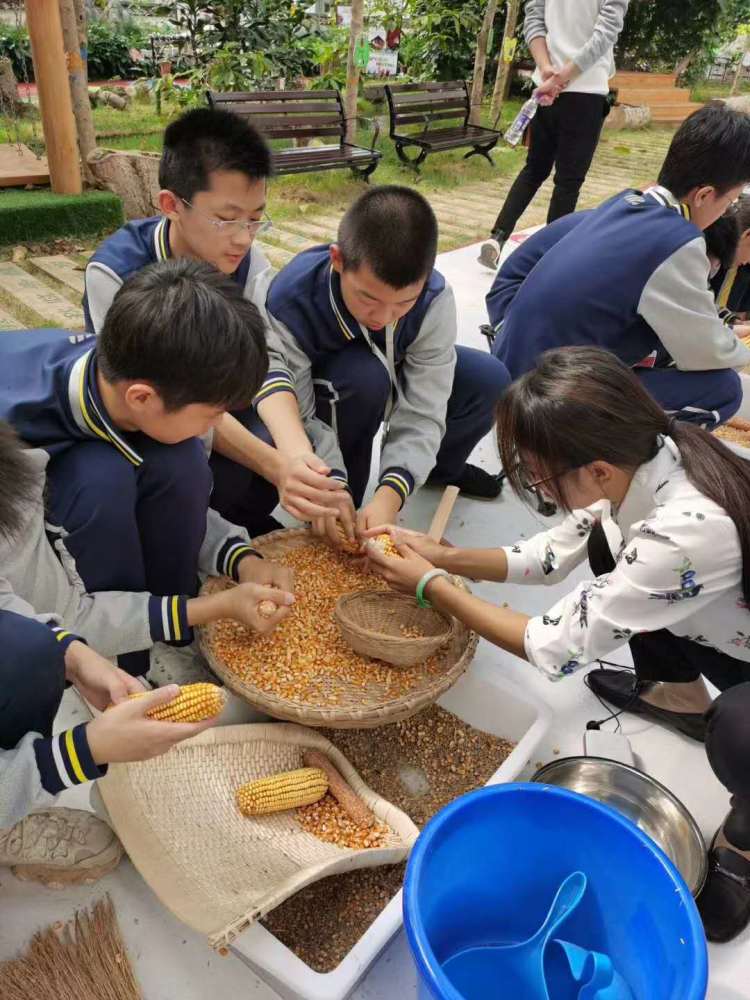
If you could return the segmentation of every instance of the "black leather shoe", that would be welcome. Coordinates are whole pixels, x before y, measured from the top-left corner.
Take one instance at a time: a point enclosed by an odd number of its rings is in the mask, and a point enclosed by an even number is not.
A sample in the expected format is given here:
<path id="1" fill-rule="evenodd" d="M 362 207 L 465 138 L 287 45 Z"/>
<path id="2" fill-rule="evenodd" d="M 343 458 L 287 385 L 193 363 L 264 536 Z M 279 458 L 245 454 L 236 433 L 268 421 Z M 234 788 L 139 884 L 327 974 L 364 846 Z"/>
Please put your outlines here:
<path id="1" fill-rule="evenodd" d="M 741 933 L 750 924 L 750 862 L 741 855 L 726 847 L 716 847 L 716 835 L 709 851 L 709 869 L 706 883 L 697 901 L 707 939 L 719 943 L 728 942 Z"/>
<path id="2" fill-rule="evenodd" d="M 591 691 L 601 699 L 621 710 L 651 718 L 676 730 L 694 740 L 701 742 L 705 741 L 706 723 L 703 713 L 683 713 L 670 711 L 651 705 L 639 696 L 654 685 L 650 682 L 639 681 L 632 672 L 625 670 L 615 670 L 604 668 L 596 668 L 587 675 L 587 683 Z"/>
<path id="3" fill-rule="evenodd" d="M 478 500 L 492 500 L 497 498 L 501 493 L 505 478 L 504 473 L 493 475 L 481 468 L 467 463 L 458 477 L 450 483 L 436 481 L 430 476 L 427 481 L 428 486 L 443 486 L 452 485 L 459 488 L 461 495 Z"/>

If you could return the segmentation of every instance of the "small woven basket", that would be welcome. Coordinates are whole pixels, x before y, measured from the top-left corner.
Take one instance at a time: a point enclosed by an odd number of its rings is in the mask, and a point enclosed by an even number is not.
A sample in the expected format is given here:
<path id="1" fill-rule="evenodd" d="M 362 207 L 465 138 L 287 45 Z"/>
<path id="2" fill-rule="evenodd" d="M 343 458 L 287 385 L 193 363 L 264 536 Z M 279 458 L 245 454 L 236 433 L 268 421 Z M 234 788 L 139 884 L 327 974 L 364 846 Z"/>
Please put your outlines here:
<path id="1" fill-rule="evenodd" d="M 425 660 L 451 639 L 454 628 L 453 621 L 437 611 L 420 607 L 412 597 L 389 592 L 363 591 L 343 595 L 337 602 L 334 613 L 344 639 L 360 655 L 384 661 L 395 666 L 410 667 Z M 405 635 L 409 629 L 421 633 L 418 637 Z"/>

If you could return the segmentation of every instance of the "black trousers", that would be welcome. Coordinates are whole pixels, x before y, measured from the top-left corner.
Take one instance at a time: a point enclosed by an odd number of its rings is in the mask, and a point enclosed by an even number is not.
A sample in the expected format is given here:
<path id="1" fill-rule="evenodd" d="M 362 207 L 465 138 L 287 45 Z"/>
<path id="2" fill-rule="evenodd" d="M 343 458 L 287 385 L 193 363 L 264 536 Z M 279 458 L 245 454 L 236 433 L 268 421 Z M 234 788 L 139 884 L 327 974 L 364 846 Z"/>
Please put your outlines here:
<path id="1" fill-rule="evenodd" d="M 536 193 L 555 167 L 554 187 L 547 218 L 548 223 L 575 210 L 580 190 L 591 163 L 608 109 L 607 98 L 596 94 L 574 93 L 562 93 L 551 106 L 539 108 L 530 126 L 530 145 L 526 163 L 514 182 L 493 227 L 493 235 L 509 236 Z"/>
<path id="2" fill-rule="evenodd" d="M 694 681 L 703 675 L 722 692 L 707 712 L 706 752 L 711 766 L 717 777 L 732 795 L 732 808 L 724 829 L 731 843 L 744 850 L 750 850 L 750 663 L 662 630 L 633 637 L 629 643 L 638 680 L 683 683 Z M 592 570 L 597 576 L 613 571 L 615 564 L 604 531 L 598 524 L 589 537 L 588 556 Z"/>

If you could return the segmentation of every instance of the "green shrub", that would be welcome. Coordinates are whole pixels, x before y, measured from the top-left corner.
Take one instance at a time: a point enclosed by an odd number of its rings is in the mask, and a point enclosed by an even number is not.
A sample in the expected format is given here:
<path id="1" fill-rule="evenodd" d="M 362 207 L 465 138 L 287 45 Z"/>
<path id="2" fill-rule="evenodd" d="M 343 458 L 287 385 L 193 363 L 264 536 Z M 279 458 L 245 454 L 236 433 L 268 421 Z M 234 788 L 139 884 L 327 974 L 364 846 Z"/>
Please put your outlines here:
<path id="1" fill-rule="evenodd" d="M 30 242 L 40 242 L 63 237 L 78 237 L 112 231 L 123 223 L 123 213 L 121 200 L 110 192 L 96 191 L 77 196 L 56 195 L 48 191 L 29 191 L 8 190 L 0 192 L 0 245 Z"/>

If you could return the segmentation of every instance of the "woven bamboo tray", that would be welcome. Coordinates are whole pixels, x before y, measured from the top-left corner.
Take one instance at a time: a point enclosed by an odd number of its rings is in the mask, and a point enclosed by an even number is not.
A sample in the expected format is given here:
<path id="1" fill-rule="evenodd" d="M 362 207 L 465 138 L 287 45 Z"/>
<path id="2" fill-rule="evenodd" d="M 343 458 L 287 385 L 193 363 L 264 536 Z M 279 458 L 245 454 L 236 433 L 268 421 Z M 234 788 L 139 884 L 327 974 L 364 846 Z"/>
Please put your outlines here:
<path id="1" fill-rule="evenodd" d="M 212 728 L 153 760 L 110 766 L 107 776 L 98 783 L 113 825 L 131 860 L 164 905 L 188 926 L 207 936 L 213 948 L 227 945 L 250 924 L 307 885 L 329 875 L 403 861 L 420 832 L 408 816 L 369 788 L 342 754 L 322 735 L 300 726 L 274 723 Z M 259 817 L 243 817 L 233 801 L 236 788 L 249 780 L 302 766 L 302 753 L 311 747 L 323 751 L 379 820 L 394 831 L 382 847 L 363 850 L 344 849 L 318 839 L 300 826 L 294 810 Z"/>
<path id="2" fill-rule="evenodd" d="M 213 646 L 214 625 L 210 625 L 197 630 L 200 649 L 211 669 L 225 685 L 256 708 L 275 718 L 312 726 L 327 726 L 339 728 L 370 728 L 406 719 L 434 702 L 455 683 L 468 667 L 476 651 L 478 636 L 457 620 L 447 644 L 437 653 L 439 668 L 436 672 L 423 664 L 393 669 L 411 684 L 408 694 L 395 698 L 389 691 L 387 683 L 373 675 L 373 680 L 364 686 L 355 686 L 343 681 L 332 672 L 326 679 L 330 689 L 334 689 L 340 701 L 334 705 L 323 705 L 286 699 L 264 690 L 233 672 L 215 652 Z M 287 529 L 270 533 L 253 541 L 254 547 L 268 559 L 280 559 L 292 548 L 312 544 L 315 540 L 309 529 Z M 222 578 L 209 578 L 202 591 L 209 593 L 227 585 Z M 463 586 L 467 585 L 459 578 L 455 578 Z"/>

